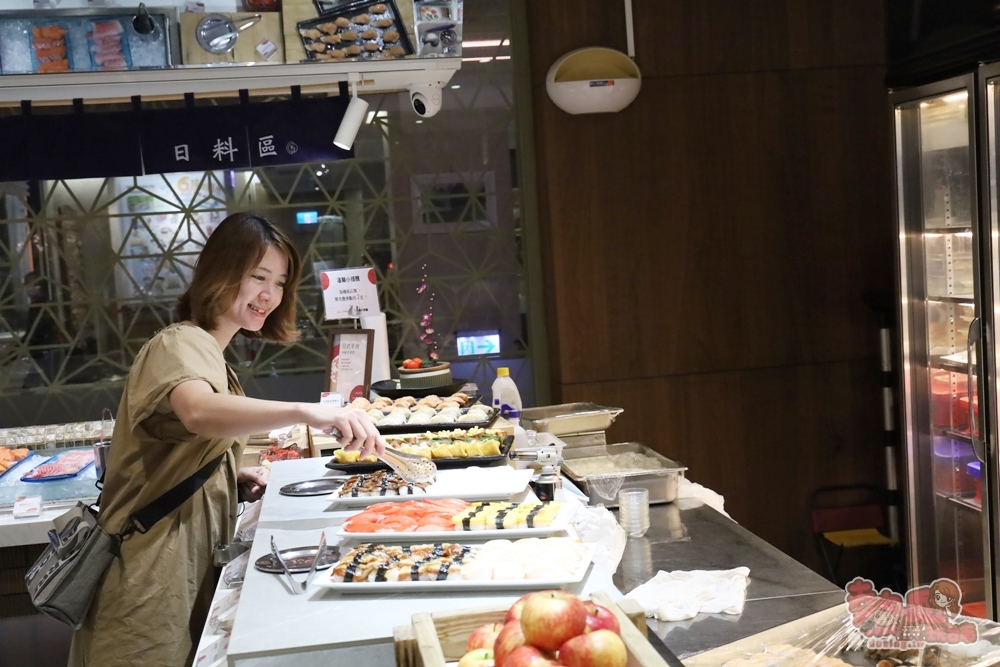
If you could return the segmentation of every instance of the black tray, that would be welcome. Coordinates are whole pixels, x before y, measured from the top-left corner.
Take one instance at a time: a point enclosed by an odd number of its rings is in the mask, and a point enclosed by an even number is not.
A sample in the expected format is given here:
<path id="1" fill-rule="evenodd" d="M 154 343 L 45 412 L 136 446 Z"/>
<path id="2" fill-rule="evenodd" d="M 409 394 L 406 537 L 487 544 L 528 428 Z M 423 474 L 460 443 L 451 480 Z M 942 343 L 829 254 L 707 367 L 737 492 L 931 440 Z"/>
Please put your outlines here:
<path id="1" fill-rule="evenodd" d="M 500 411 L 494 408 L 487 406 L 491 413 L 490 417 L 485 421 L 473 422 L 443 422 L 423 424 L 408 424 L 385 426 L 376 426 L 377 430 L 383 435 L 409 434 L 460 429 L 465 430 L 473 428 L 490 428 L 499 417 Z M 478 397 L 472 397 L 461 410 L 463 415 L 478 401 Z"/>
<path id="2" fill-rule="evenodd" d="M 507 459 L 507 455 L 513 443 L 513 436 L 507 436 L 501 444 L 500 455 L 481 457 L 452 458 L 432 459 L 439 469 L 452 469 L 476 466 L 487 467 L 499 465 Z M 366 462 L 346 464 L 339 464 L 332 459 L 325 464 L 327 468 L 342 471 L 351 474 L 360 474 L 373 472 L 377 470 L 388 470 L 389 468 L 386 464 L 380 461 L 376 462 Z"/>
<path id="3" fill-rule="evenodd" d="M 407 396 L 411 396 L 415 398 L 422 398 L 434 394 L 443 398 L 459 391 L 469 380 L 456 380 L 451 384 L 438 387 L 418 389 L 400 389 L 397 380 L 383 380 L 372 383 L 371 389 L 381 396 L 395 400 Z"/>

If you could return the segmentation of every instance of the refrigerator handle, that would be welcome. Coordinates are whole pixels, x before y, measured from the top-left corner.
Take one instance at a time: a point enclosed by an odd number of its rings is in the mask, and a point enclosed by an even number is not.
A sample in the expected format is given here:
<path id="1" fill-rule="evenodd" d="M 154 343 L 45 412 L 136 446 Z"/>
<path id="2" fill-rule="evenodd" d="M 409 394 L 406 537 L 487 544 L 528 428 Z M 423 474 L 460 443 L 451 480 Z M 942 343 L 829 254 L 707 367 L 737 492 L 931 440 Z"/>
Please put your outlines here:
<path id="1" fill-rule="evenodd" d="M 976 378 L 975 388 L 978 389 L 979 383 L 978 343 L 982 340 L 981 320 L 977 317 L 971 322 L 967 339 L 967 391 L 970 432 L 973 448 L 976 456 L 981 462 L 985 462 L 985 444 L 981 438 L 975 414 L 975 407 L 978 403 L 977 396 L 974 392 L 973 381 L 973 374 Z M 977 353 L 974 358 L 973 354 L 974 349 Z M 976 362 L 972 363 L 975 357 Z"/>

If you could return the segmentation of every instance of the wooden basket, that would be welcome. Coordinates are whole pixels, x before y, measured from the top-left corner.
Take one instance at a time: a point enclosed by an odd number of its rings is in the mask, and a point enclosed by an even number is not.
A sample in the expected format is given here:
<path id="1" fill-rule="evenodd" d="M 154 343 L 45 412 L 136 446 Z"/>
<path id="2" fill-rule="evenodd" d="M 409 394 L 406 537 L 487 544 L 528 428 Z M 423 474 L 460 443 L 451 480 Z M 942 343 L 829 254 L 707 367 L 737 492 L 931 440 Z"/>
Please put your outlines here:
<path id="1" fill-rule="evenodd" d="M 474 629 L 489 623 L 501 623 L 510 605 L 506 605 L 445 612 L 413 614 L 411 625 L 395 627 L 393 632 L 397 667 L 444 667 L 447 662 L 459 660 L 464 653 L 467 640 Z M 593 601 L 611 610 L 617 618 L 621 627 L 621 637 L 628 652 L 628 667 L 668 667 L 665 662 L 647 640 L 647 629 L 645 613 L 639 604 L 632 600 L 623 599 L 616 603 L 605 593 L 595 592 L 592 597 Z"/>

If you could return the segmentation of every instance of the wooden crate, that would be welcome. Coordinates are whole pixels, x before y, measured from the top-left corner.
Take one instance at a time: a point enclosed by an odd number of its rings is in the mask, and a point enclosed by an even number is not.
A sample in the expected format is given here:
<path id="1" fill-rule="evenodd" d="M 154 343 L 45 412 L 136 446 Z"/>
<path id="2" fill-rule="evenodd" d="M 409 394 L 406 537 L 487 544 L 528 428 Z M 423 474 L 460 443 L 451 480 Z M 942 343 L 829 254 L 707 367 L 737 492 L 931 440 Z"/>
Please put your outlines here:
<path id="1" fill-rule="evenodd" d="M 489 623 L 501 623 L 510 605 L 444 612 L 413 614 L 411 625 L 394 627 L 394 641 L 397 667 L 444 667 L 447 662 L 460 660 L 469 636 L 476 628 Z M 628 651 L 628 667 L 666 667 L 666 663 L 647 641 L 647 629 L 645 613 L 636 601 L 624 599 L 616 603 L 604 593 L 595 593 L 592 597 L 593 601 L 606 607 L 615 614 L 621 627 L 621 636 Z"/>
<path id="2" fill-rule="evenodd" d="M 824 625 L 844 616 L 847 612 L 847 604 L 841 604 L 770 629 L 720 647 L 687 658 L 682 661 L 686 667 L 717 667 L 734 658 L 745 658 L 749 655 L 763 651 L 766 646 L 782 643 L 790 643 L 794 645 L 797 639 L 820 628 Z"/>

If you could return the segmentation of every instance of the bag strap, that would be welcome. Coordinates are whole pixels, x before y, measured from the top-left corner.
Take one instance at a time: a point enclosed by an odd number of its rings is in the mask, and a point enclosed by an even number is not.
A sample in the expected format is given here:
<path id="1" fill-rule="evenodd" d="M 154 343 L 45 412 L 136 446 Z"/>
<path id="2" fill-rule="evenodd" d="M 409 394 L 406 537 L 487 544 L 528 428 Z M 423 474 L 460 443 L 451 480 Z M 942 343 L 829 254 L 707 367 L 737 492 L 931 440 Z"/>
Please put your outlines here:
<path id="1" fill-rule="evenodd" d="M 122 533 L 122 538 L 134 532 L 145 533 L 156 523 L 176 509 L 194 494 L 209 479 L 225 456 L 224 452 L 203 466 L 203 467 L 152 502 L 144 508 L 130 515 L 130 523 Z"/>

